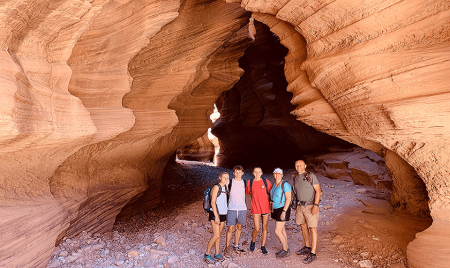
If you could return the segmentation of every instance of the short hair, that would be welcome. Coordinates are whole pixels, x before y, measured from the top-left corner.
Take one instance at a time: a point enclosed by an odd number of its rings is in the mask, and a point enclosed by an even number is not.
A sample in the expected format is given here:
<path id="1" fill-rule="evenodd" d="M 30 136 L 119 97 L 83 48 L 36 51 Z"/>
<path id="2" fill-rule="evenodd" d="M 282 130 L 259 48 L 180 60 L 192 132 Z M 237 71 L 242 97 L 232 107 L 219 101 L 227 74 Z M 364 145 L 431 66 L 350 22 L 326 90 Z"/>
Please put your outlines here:
<path id="1" fill-rule="evenodd" d="M 240 165 L 238 165 L 233 168 L 233 172 L 237 171 L 235 170 L 242 171 L 243 171 L 243 167 Z"/>

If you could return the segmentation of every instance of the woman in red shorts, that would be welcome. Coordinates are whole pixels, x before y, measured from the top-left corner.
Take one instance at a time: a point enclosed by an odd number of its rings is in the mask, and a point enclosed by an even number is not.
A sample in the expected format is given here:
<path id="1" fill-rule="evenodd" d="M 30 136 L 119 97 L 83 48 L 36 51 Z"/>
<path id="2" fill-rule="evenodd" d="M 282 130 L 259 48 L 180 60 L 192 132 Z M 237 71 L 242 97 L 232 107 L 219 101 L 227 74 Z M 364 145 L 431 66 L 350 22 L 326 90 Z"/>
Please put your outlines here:
<path id="1" fill-rule="evenodd" d="M 265 245 L 267 237 L 268 230 L 267 228 L 270 210 L 269 199 L 269 193 L 272 187 L 270 181 L 261 178 L 262 174 L 262 170 L 260 167 L 256 167 L 253 172 L 254 178 L 248 181 L 246 188 L 246 193 L 251 195 L 252 199 L 251 204 L 251 213 L 253 218 L 254 224 L 254 228 L 252 234 L 252 240 L 250 246 L 250 251 L 255 251 L 255 241 L 260 229 L 261 217 L 262 219 L 262 235 L 261 252 L 264 254 L 268 254 Z"/>

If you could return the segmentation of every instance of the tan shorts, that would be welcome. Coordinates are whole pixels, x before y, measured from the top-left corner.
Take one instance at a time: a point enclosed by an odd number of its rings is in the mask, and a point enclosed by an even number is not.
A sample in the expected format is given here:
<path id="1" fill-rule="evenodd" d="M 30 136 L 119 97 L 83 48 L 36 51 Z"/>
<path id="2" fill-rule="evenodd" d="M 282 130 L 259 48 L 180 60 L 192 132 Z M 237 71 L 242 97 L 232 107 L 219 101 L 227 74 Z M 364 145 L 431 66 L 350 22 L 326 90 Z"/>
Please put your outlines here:
<path id="1" fill-rule="evenodd" d="M 313 205 L 309 205 L 305 207 L 299 205 L 296 210 L 295 221 L 297 225 L 300 225 L 306 223 L 308 227 L 317 227 L 318 225 L 319 216 L 319 212 L 313 216 L 311 211 L 313 207 Z"/>

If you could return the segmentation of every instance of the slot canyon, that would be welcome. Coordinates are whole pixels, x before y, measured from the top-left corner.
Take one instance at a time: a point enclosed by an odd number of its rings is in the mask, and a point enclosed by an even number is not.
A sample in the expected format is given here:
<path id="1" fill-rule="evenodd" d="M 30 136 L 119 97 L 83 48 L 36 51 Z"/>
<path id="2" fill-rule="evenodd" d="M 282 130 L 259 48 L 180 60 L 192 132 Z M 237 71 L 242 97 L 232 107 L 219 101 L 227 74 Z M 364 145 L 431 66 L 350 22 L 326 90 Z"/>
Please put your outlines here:
<path id="1" fill-rule="evenodd" d="M 116 225 L 158 208 L 164 200 L 165 187 L 175 185 L 189 192 L 187 181 L 180 180 L 179 160 L 213 161 L 215 148 L 206 134 L 209 128 L 218 139 L 220 150 L 216 157 L 218 167 L 229 169 L 238 164 L 247 169 L 260 165 L 268 175 L 276 167 L 291 169 L 299 158 L 307 159 L 309 168 L 334 181 L 345 180 L 388 193 L 391 209 L 433 221 L 426 229 L 418 231 L 406 247 L 407 268 L 450 268 L 450 41 L 450 2 L 444 0 L 149 0 L 0 0 L 0 267 L 47 267 L 57 245 L 78 235 L 111 232 Z M 221 117 L 213 123 L 209 120 L 215 105 Z M 373 166 L 372 173 L 363 171 L 358 165 L 363 162 Z M 346 153 L 344 157 L 334 156 L 335 152 Z M 320 155 L 333 155 L 332 161 Z"/>

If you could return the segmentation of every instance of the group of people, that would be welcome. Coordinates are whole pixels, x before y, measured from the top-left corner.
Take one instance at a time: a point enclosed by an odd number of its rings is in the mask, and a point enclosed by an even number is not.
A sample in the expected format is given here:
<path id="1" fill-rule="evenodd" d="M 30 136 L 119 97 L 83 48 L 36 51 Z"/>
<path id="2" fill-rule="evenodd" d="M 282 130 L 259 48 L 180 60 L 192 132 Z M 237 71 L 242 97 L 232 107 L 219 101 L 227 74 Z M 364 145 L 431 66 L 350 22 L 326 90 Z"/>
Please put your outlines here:
<path id="1" fill-rule="evenodd" d="M 251 212 L 254 223 L 249 251 L 254 251 L 256 246 L 256 239 L 262 226 L 261 253 L 268 254 L 266 246 L 268 227 L 269 214 L 275 222 L 275 233 L 281 244 L 281 250 L 275 253 L 277 258 L 283 258 L 290 255 L 290 251 L 285 226 L 286 221 L 290 219 L 291 209 L 296 209 L 295 218 L 296 224 L 300 225 L 305 246 L 295 253 L 306 256 L 302 262 L 306 264 L 313 262 L 317 258 L 316 253 L 318 238 L 317 228 L 319 216 L 319 203 L 321 195 L 321 189 L 316 176 L 311 172 L 306 172 L 306 163 L 302 160 L 297 160 L 295 164 L 296 173 L 294 177 L 292 186 L 287 182 L 283 180 L 283 170 L 277 167 L 273 172 L 274 184 L 262 177 L 263 172 L 259 166 L 253 169 L 254 178 L 245 182 L 242 178 L 244 171 L 241 165 L 233 168 L 234 178 L 230 179 L 228 172 L 223 172 L 218 176 L 219 183 L 211 188 L 211 209 L 209 213 L 209 219 L 212 225 L 213 235 L 208 242 L 204 258 L 207 263 L 213 263 L 224 260 L 224 256 L 230 259 L 232 250 L 238 254 L 247 252 L 239 244 L 242 228 L 246 223 L 247 208 L 245 194 L 251 195 Z M 220 252 L 220 237 L 226 222 L 227 227 L 226 238 L 226 245 L 222 256 Z M 234 245 L 230 246 L 235 227 L 234 240 Z M 215 255 L 211 255 L 211 248 L 215 246 Z"/>

